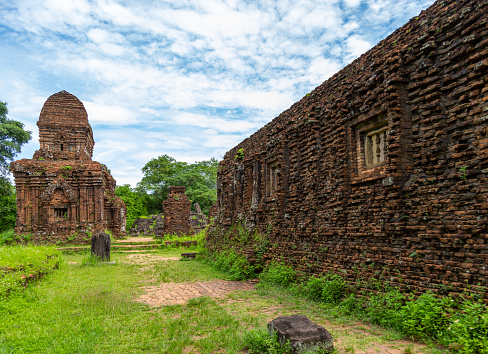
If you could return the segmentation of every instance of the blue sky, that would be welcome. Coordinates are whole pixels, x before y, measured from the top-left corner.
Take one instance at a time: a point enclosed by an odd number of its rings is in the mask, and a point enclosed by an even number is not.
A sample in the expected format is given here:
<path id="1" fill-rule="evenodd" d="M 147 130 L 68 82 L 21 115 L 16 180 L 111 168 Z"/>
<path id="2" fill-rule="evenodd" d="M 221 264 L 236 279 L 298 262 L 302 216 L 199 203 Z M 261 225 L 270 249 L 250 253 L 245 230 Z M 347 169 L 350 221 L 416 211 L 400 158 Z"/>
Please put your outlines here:
<path id="1" fill-rule="evenodd" d="M 104 163 L 110 168 L 119 186 L 128 183 L 134 187 L 142 177 L 141 168 L 151 159 L 166 153 L 180 161 L 191 162 L 223 157 L 225 152 L 260 128 L 332 75 L 432 4 L 433 0 L 265 0 L 259 1 L 231 0 L 124 1 L 120 0 L 0 0 L 0 34 L 2 79 L 0 83 L 0 100 L 8 103 L 9 117 L 22 122 L 33 132 L 33 140 L 25 146 L 18 158 L 31 158 L 35 150 L 39 148 L 37 122 L 42 105 L 51 94 L 65 90 L 77 96 L 85 105 L 95 138 L 94 160 Z"/>

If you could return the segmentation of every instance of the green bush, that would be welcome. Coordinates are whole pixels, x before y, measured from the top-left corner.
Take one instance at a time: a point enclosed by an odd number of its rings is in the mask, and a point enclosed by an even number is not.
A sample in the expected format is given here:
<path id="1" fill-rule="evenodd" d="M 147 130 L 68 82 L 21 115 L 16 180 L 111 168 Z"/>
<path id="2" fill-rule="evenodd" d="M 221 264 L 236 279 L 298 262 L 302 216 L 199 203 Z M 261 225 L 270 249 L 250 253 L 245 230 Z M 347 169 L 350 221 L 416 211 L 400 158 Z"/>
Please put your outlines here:
<path id="1" fill-rule="evenodd" d="M 368 319 L 373 323 L 386 327 L 390 327 L 400 329 L 399 326 L 401 319 L 400 311 L 404 305 L 406 299 L 406 295 L 401 293 L 398 289 L 391 289 L 385 293 L 378 292 L 372 295 L 369 300 L 365 309 Z"/>
<path id="2" fill-rule="evenodd" d="M 312 300 L 324 302 L 329 303 L 336 303 L 343 298 L 347 287 L 345 282 L 339 274 L 330 273 L 326 273 L 323 277 L 316 277 L 314 276 L 310 277 L 305 285 L 305 289 L 308 295 Z"/>
<path id="3" fill-rule="evenodd" d="M 246 258 L 242 257 L 237 257 L 232 265 L 229 272 L 234 280 L 243 280 L 248 279 L 254 277 L 254 267 L 250 265 L 250 264 Z"/>
<path id="4" fill-rule="evenodd" d="M 0 233 L 0 245 L 7 244 L 11 243 L 14 239 L 15 237 L 15 233 L 14 229 L 11 229 Z"/>
<path id="5" fill-rule="evenodd" d="M 359 297 L 356 294 L 352 293 L 347 296 L 344 299 L 340 304 L 341 308 L 348 314 L 361 314 L 364 310 L 364 306 L 365 301 L 364 299 Z"/>
<path id="6" fill-rule="evenodd" d="M 297 276 L 295 272 L 291 266 L 286 265 L 282 262 L 273 262 L 267 267 L 266 267 L 259 277 L 263 284 L 269 284 L 283 286 L 285 287 L 290 285 L 296 280 Z"/>
<path id="7" fill-rule="evenodd" d="M 453 349 L 454 352 L 473 354 L 482 353 L 488 353 L 488 307 L 480 301 L 473 302 L 471 301 L 464 301 L 460 307 L 460 311 L 455 312 L 451 318 L 449 326 L 445 331 L 442 343 L 448 345 L 453 342 L 461 346 L 459 349 Z"/>
<path id="8" fill-rule="evenodd" d="M 213 256 L 207 258 L 207 262 L 211 264 L 217 269 L 230 274 L 233 280 L 243 280 L 255 277 L 255 269 L 249 262 L 246 258 L 238 254 L 232 250 L 224 252 L 225 251 Z"/>
<path id="9" fill-rule="evenodd" d="M 448 317 L 447 315 L 449 299 L 445 298 L 438 299 L 430 292 L 428 292 L 423 294 L 414 301 L 408 301 L 401 309 L 398 315 L 401 320 L 400 324 L 402 332 L 409 336 L 424 338 L 430 337 L 434 339 L 438 338 L 443 331 L 448 327 Z"/>

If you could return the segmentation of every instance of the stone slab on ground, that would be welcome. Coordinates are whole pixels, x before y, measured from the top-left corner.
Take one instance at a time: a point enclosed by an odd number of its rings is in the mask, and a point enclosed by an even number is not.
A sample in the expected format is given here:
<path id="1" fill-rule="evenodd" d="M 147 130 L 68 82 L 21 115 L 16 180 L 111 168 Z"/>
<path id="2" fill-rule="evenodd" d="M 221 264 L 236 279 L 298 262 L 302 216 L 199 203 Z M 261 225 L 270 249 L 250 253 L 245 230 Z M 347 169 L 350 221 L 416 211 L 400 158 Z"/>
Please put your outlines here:
<path id="1" fill-rule="evenodd" d="M 313 351 L 313 352 L 321 350 L 324 353 L 330 353 L 334 350 L 333 345 L 333 339 L 330 333 L 323 327 L 310 321 L 308 317 L 304 315 L 295 314 L 288 316 L 281 316 L 273 320 L 268 323 L 268 330 L 270 334 L 274 334 L 276 331 L 277 339 L 283 347 L 288 344 L 292 350 L 293 353 L 303 353 Z"/>
<path id="2" fill-rule="evenodd" d="M 91 239 L 91 255 L 97 257 L 101 260 L 105 262 L 110 262 L 110 257 L 111 239 L 109 234 L 100 231 L 100 233 L 93 235 Z"/>

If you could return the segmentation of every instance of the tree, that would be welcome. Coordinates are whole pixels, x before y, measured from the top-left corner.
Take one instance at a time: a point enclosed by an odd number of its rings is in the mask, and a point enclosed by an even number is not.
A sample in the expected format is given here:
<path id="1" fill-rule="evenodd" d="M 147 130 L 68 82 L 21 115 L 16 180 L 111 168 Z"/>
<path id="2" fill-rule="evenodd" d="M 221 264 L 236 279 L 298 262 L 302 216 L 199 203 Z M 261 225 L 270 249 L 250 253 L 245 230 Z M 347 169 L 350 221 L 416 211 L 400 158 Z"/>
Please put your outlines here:
<path id="1" fill-rule="evenodd" d="M 145 205 L 145 200 L 144 196 L 139 193 L 135 191 L 128 184 L 124 184 L 126 185 L 116 187 L 115 194 L 123 200 L 127 207 L 126 224 L 127 230 L 130 230 L 134 221 L 139 217 L 148 215 L 147 209 Z"/>
<path id="2" fill-rule="evenodd" d="M 16 217 L 16 194 L 15 189 L 7 178 L 0 177 L 0 233 L 11 229 L 15 227 Z"/>
<path id="3" fill-rule="evenodd" d="M 198 202 L 205 213 L 208 213 L 209 207 L 216 202 L 216 185 L 218 161 L 214 158 L 206 161 L 202 161 L 191 164 L 184 162 L 179 162 L 167 155 L 163 155 L 151 160 L 143 167 L 142 171 L 144 176 L 138 186 L 148 192 L 153 203 L 157 201 L 160 211 L 162 207 L 162 201 L 166 199 L 169 191 L 169 186 L 185 186 L 188 198 L 194 203 Z M 154 213 L 153 208 L 148 208 L 150 213 Z"/>
<path id="4" fill-rule="evenodd" d="M 0 101 L 0 176 L 5 177 L 9 171 L 9 162 L 13 161 L 15 155 L 21 151 L 21 146 L 26 143 L 31 139 L 31 132 L 24 130 L 24 124 L 20 122 L 7 118 L 8 110 L 4 102 Z"/>
<path id="5" fill-rule="evenodd" d="M 8 110 L 5 103 L 0 100 L 0 232 L 8 230 L 15 226 L 16 214 L 16 196 L 15 189 L 12 185 L 7 177 L 9 170 L 9 163 L 14 159 L 15 155 L 21 151 L 21 146 L 26 143 L 31 139 L 31 132 L 27 131 L 23 129 L 24 125 L 17 121 L 7 118 Z"/>

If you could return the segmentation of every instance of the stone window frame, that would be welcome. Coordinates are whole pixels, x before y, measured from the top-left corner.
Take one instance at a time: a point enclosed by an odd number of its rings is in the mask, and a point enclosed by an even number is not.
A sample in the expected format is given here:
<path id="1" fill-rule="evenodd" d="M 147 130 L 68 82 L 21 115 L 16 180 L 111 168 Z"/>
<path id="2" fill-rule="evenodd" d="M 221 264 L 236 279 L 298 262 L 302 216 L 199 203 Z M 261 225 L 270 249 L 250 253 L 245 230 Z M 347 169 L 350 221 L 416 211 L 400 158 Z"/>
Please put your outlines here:
<path id="1" fill-rule="evenodd" d="M 51 207 L 53 208 L 54 218 L 57 219 L 68 219 L 69 215 L 69 207 L 65 205 L 58 205 Z"/>
<path id="2" fill-rule="evenodd" d="M 374 128 L 370 130 L 366 131 L 360 133 L 362 139 L 361 144 L 361 152 L 363 156 L 364 169 L 370 169 L 385 164 L 388 151 L 387 144 L 388 126 L 386 121 L 385 124 Z"/>
<path id="3" fill-rule="evenodd" d="M 353 169 L 352 182 L 355 183 L 385 177 L 387 173 L 388 155 L 388 142 L 390 119 L 387 111 L 373 112 L 369 115 L 365 115 L 351 122 L 349 126 L 349 149 L 350 158 L 353 163 Z M 366 158 L 367 150 L 367 137 L 371 137 L 383 133 L 384 143 L 383 143 L 380 161 L 373 163 Z"/>

